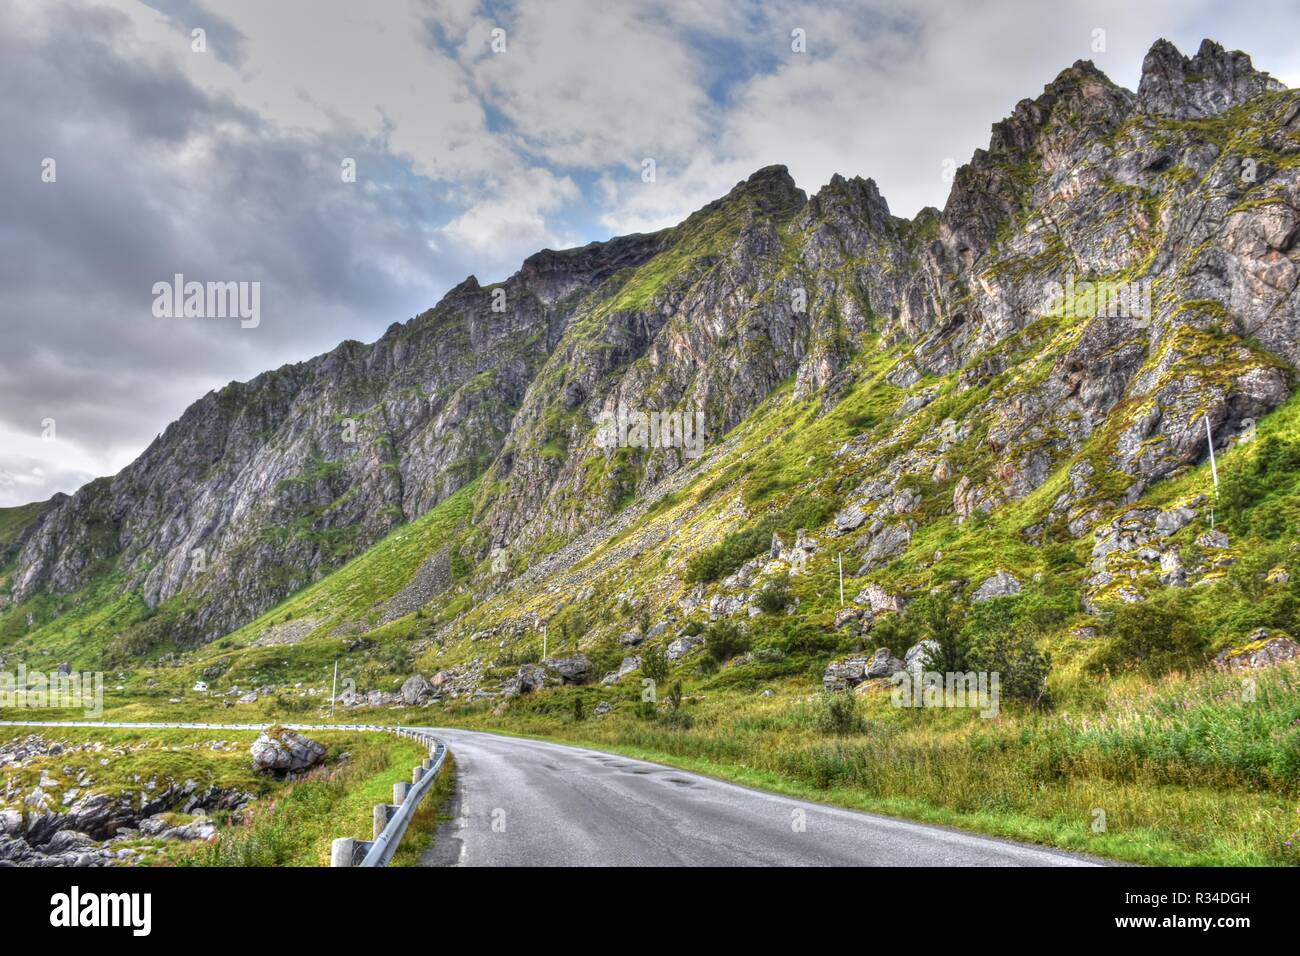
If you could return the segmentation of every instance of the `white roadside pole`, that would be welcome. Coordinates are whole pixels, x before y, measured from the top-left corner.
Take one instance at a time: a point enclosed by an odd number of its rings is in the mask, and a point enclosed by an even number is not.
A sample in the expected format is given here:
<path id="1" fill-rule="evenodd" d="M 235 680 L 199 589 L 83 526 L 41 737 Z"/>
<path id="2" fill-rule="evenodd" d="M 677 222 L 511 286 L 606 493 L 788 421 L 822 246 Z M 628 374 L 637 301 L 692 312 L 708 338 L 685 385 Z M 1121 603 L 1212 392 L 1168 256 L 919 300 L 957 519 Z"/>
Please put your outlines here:
<path id="1" fill-rule="evenodd" d="M 1214 489 L 1215 500 L 1217 501 L 1219 494 L 1219 482 L 1217 472 L 1217 465 L 1215 456 L 1212 429 L 1208 417 L 1208 413 L 1205 414 L 1205 422 Z M 1214 509 L 1212 506 L 1211 511 L 1211 527 L 1213 530 L 1214 524 Z"/>
<path id="2" fill-rule="evenodd" d="M 336 715 L 337 693 L 337 683 L 338 661 L 336 657 L 334 667 L 331 700 L 331 716 L 332 718 Z"/>
<path id="3" fill-rule="evenodd" d="M 842 608 L 844 604 L 843 575 L 842 558 L 842 553 L 837 555 L 837 561 L 839 577 L 839 603 Z"/>

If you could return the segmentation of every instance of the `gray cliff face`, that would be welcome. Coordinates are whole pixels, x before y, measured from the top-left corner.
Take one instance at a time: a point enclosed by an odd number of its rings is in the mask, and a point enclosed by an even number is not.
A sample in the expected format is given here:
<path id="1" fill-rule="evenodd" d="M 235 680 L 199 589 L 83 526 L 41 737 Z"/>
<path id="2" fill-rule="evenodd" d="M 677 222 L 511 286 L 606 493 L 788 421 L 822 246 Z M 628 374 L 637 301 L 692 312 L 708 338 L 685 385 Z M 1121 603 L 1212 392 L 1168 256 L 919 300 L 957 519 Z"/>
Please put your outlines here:
<path id="1" fill-rule="evenodd" d="M 508 490 L 489 506 L 484 523 L 495 547 L 524 547 L 545 534 L 573 535 L 605 517 L 687 463 L 682 449 L 662 448 L 635 455 L 598 446 L 596 422 L 619 411 L 702 413 L 707 441 L 714 441 L 741 421 L 782 382 L 794 375 L 794 396 L 803 398 L 831 383 L 849 356 L 849 342 L 870 330 L 879 316 L 890 316 L 907 273 L 910 224 L 892 217 L 874 182 L 837 177 L 810 200 L 796 188 L 784 166 L 765 168 L 674 230 L 673 244 L 644 270 L 662 279 L 647 298 L 626 296 L 627 288 L 643 281 L 640 275 L 577 318 L 528 393 L 502 456 L 489 474 Z M 681 247 L 704 250 L 692 259 L 680 256 Z"/>
<path id="2" fill-rule="evenodd" d="M 183 593 L 194 599 L 194 611 L 184 620 L 192 638 L 211 638 L 247 620 L 411 518 L 420 515 L 479 475 L 498 452 L 528 385 L 562 331 L 573 302 L 604 275 L 648 255 L 654 240 L 633 237 L 562 253 L 540 252 L 503 286 L 505 311 L 493 311 L 494 295 L 471 277 L 447 295 L 438 307 L 404 325 L 395 325 L 371 346 L 348 341 L 326 355 L 228 386 L 199 400 L 134 462 L 115 477 L 98 480 L 47 512 L 28 536 L 19 555 L 13 598 L 20 602 L 42 588 L 65 594 L 76 589 L 113 558 L 124 572 L 123 588 L 139 590 L 151 607 Z"/>
<path id="3" fill-rule="evenodd" d="M 1205 417 L 1221 442 L 1286 399 L 1300 354 L 1297 283 L 1300 170 L 1296 96 L 1250 68 L 1250 59 L 1207 42 L 1190 62 L 1163 40 L 1149 54 L 1138 97 L 1116 88 L 1088 62 L 1067 69 L 1036 101 L 1024 101 L 995 131 L 989 148 L 958 173 L 937 233 L 906 290 L 900 323 L 922 370 L 940 374 L 958 370 L 972 386 L 1014 372 L 1014 353 L 1031 342 L 1051 342 L 1054 291 L 1072 282 L 1115 285 L 1149 299 L 1149 314 L 1084 304 L 1068 335 L 1057 335 L 1043 376 L 1016 376 L 981 407 L 979 417 L 1003 463 L 972 492 L 975 500 L 994 501 L 1022 497 L 1046 479 L 1052 463 L 1074 453 L 1098 428 L 1114 429 L 1108 473 L 1120 481 L 1110 494 L 1131 501 L 1153 482 L 1206 456 Z M 1102 490 L 1083 481 L 1061 504 L 1068 509 Z"/>
<path id="4" fill-rule="evenodd" d="M 473 559 L 498 546 L 528 557 L 591 528 L 688 463 L 681 449 L 602 448 L 595 439 L 599 417 L 619 410 L 702 412 L 713 443 L 789 380 L 793 397 L 834 401 L 853 356 L 868 339 L 908 350 L 889 382 L 908 389 L 925 374 L 951 374 L 989 394 L 959 423 L 997 451 L 996 468 L 964 477 L 954 506 L 965 513 L 1030 492 L 1096 433 L 1106 435 L 1107 458 L 1080 469 L 1058 504 L 1059 520 L 1081 535 L 1103 504 L 1135 499 L 1148 485 L 1205 455 L 1204 418 L 1223 440 L 1287 398 L 1300 354 L 1300 97 L 1251 67 L 1249 58 L 1206 41 L 1190 60 L 1162 40 L 1148 54 L 1137 94 L 1119 88 L 1088 62 L 1077 63 L 994 127 L 989 145 L 958 170 L 944 210 L 894 218 L 872 180 L 836 178 L 809 199 L 780 167 L 767 167 L 672 230 L 531 257 L 502 287 L 506 310 L 492 311 L 499 297 L 470 278 L 430 311 L 367 345 L 355 343 L 201 398 L 130 467 L 50 506 L 21 546 L 12 599 L 21 602 L 41 589 L 69 593 L 116 560 L 125 589 L 139 589 L 150 606 L 184 595 L 194 606 L 186 620 L 193 639 L 209 638 L 238 625 L 482 475 Z M 1145 315 L 1098 309 L 1061 317 L 1059 289 L 1091 282 L 1132 288 Z M 902 459 L 871 466 L 899 474 Z"/>

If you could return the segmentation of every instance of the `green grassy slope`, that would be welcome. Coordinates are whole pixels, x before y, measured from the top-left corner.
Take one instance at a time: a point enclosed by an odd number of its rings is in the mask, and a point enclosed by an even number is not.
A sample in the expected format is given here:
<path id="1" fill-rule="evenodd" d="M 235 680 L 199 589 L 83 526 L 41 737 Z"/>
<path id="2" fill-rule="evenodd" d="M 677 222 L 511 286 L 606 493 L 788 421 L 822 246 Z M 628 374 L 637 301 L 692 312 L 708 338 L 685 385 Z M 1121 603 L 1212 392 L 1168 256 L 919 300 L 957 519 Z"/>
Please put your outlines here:
<path id="1" fill-rule="evenodd" d="M 28 504 L 14 507 L 0 508 L 0 554 L 4 553 L 10 546 L 17 542 L 25 530 L 32 525 L 45 506 L 46 502 L 34 502 Z"/>

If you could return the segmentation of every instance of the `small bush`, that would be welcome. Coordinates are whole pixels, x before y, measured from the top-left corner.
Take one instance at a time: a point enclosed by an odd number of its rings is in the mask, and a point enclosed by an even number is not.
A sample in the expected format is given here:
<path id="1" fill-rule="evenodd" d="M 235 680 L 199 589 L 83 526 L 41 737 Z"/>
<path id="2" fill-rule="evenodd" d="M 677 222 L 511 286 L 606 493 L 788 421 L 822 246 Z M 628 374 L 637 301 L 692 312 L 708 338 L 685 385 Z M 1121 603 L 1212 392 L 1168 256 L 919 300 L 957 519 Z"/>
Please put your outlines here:
<path id="1" fill-rule="evenodd" d="M 1002 698 L 1021 701 L 1036 708 L 1043 708 L 1049 705 L 1047 681 L 1051 668 L 1051 655 L 1039 650 L 1032 638 L 1025 634 L 1003 631 L 989 638 L 974 651 L 977 670 L 999 674 L 999 693 Z"/>
<path id="2" fill-rule="evenodd" d="M 764 612 L 770 614 L 782 613 L 793 600 L 789 575 L 783 573 L 772 578 L 759 592 L 756 598 L 756 604 Z"/>
<path id="3" fill-rule="evenodd" d="M 275 698 L 276 709 L 284 711 L 299 713 L 309 710 L 312 706 L 312 702 L 309 698 L 282 694 L 278 694 Z"/>
<path id="4" fill-rule="evenodd" d="M 669 726 L 681 729 L 690 729 L 693 725 L 693 717 L 682 710 L 684 698 L 683 688 L 680 681 L 675 681 L 669 691 L 667 701 L 669 706 L 667 712 L 661 716 L 661 722 Z"/>
<path id="5" fill-rule="evenodd" d="M 710 582 L 715 581 L 734 571 L 747 561 L 771 547 L 772 535 L 777 532 L 794 533 L 798 528 L 813 529 L 824 525 L 838 509 L 838 501 L 829 494 L 798 496 L 783 509 L 727 536 L 714 547 L 695 556 L 686 564 L 685 577 L 688 582 Z"/>
<path id="6" fill-rule="evenodd" d="M 669 664 L 665 651 L 662 646 L 657 645 L 646 648 L 642 653 L 640 669 L 643 678 L 647 678 L 654 681 L 657 686 L 667 681 L 669 674 Z"/>
<path id="7" fill-rule="evenodd" d="M 748 642 L 744 632 L 738 624 L 728 621 L 720 621 L 709 626 L 704 633 L 706 655 L 716 664 L 720 664 L 748 650 Z"/>
<path id="8" fill-rule="evenodd" d="M 905 611 L 906 622 L 912 628 L 917 640 L 930 640 L 936 644 L 925 657 L 927 670 L 945 673 L 965 672 L 971 669 L 971 640 L 965 629 L 965 610 L 946 592 L 924 595 L 912 603 Z"/>
<path id="9" fill-rule="evenodd" d="M 821 697 L 816 723 L 819 731 L 826 734 L 843 735 L 860 732 L 864 723 L 859 713 L 859 703 L 856 694 L 850 690 L 825 693 Z"/>

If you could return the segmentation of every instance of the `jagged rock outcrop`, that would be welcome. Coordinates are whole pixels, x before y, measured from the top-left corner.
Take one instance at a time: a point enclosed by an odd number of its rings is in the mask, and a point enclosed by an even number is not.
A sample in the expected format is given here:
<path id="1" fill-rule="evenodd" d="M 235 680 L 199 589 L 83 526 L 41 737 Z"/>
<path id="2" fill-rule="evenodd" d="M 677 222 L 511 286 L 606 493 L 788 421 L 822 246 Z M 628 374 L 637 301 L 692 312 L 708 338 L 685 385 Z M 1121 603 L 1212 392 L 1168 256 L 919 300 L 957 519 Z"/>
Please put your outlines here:
<path id="1" fill-rule="evenodd" d="M 1225 51 L 1222 46 L 1209 39 L 1204 40 L 1195 56 L 1189 58 L 1182 55 L 1171 42 L 1161 39 L 1154 44 L 1144 59 L 1138 94 L 1138 108 L 1146 113 L 1167 115 L 1179 119 L 1199 118 L 1216 115 L 1244 103 L 1263 92 L 1283 90 L 1285 86 L 1267 74 L 1254 70 L 1250 57 L 1239 51 Z"/>

